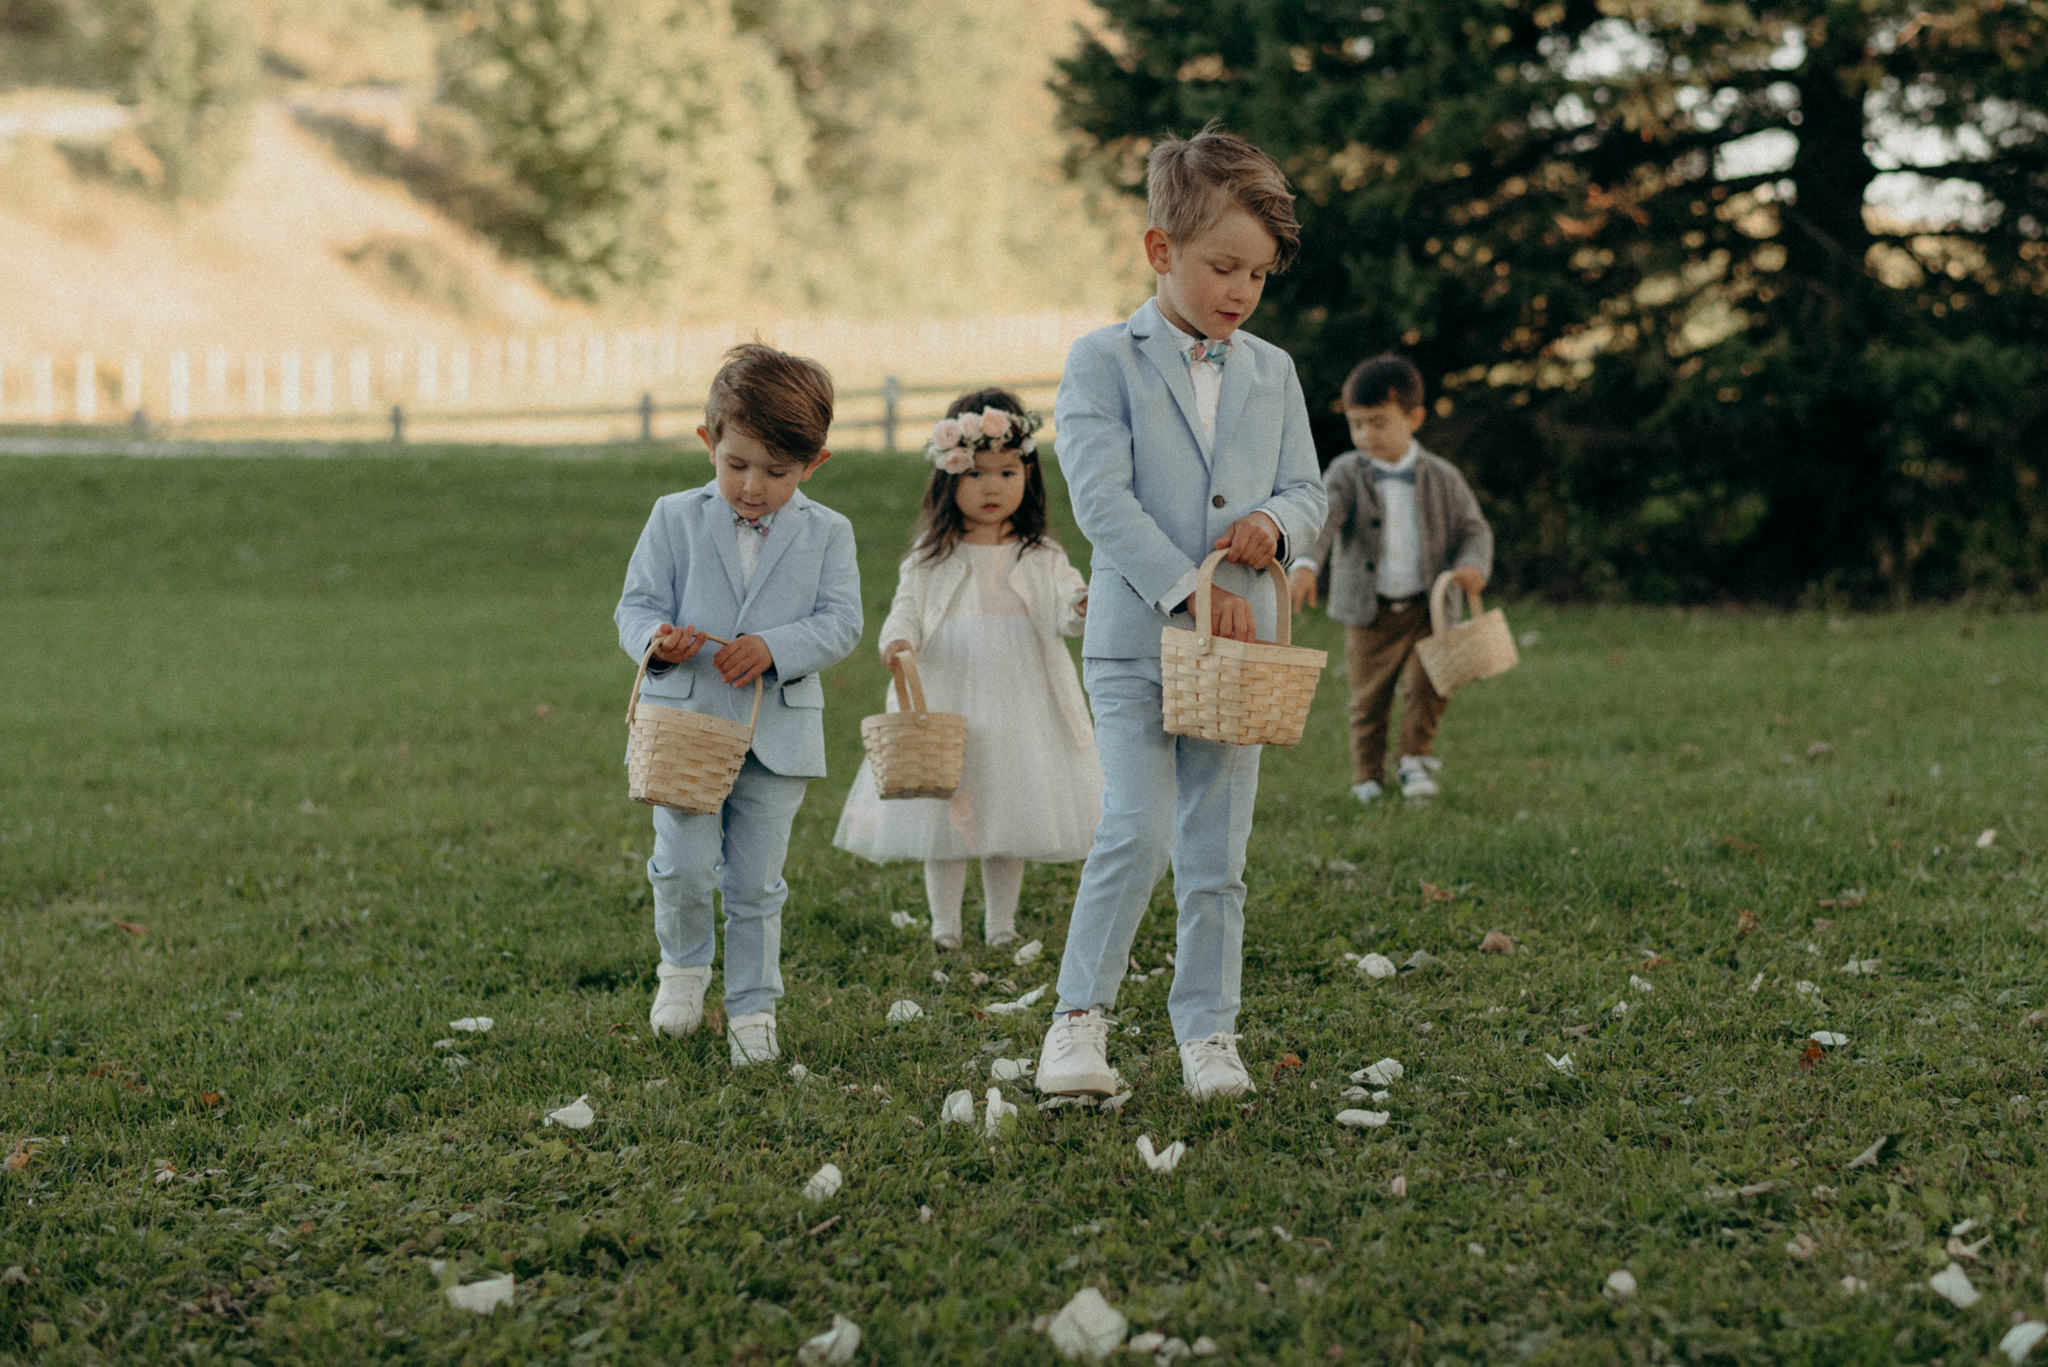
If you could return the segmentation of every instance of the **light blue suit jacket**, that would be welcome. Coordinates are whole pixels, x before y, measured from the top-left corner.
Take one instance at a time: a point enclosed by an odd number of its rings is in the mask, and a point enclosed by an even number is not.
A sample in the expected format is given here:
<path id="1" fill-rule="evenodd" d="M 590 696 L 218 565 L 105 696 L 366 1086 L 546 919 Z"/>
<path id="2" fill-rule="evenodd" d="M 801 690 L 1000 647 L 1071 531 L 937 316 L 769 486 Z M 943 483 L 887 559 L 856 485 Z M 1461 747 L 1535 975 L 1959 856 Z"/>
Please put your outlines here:
<path id="1" fill-rule="evenodd" d="M 656 503 L 631 558 L 615 617 L 623 650 L 637 662 L 645 655 L 657 624 L 687 624 L 728 639 L 752 633 L 764 638 L 776 663 L 767 676 L 751 750 L 770 771 L 789 776 L 818 777 L 826 773 L 822 715 L 825 697 L 818 672 L 846 657 L 856 647 L 863 627 L 853 528 L 845 517 L 797 493 L 772 519 L 750 587 L 744 594 L 731 507 L 720 497 L 714 481 L 699 488 L 663 496 Z M 658 675 L 650 668 L 640 696 L 646 701 L 744 721 L 750 713 L 754 689 L 726 685 L 711 662 L 719 646 L 708 643 L 695 657 Z"/>
<path id="2" fill-rule="evenodd" d="M 1083 654 L 1106 659 L 1156 658 L 1168 616 L 1157 604 L 1201 561 L 1233 522 L 1257 510 L 1274 517 L 1290 546 L 1308 546 L 1323 525 L 1326 502 L 1303 393 L 1287 353 L 1239 330 L 1224 366 L 1213 437 L 1204 432 L 1176 333 L 1150 300 L 1126 322 L 1085 335 L 1069 351 L 1055 405 L 1056 455 L 1068 485 L 1076 519 L 1094 551 Z M 1250 599 L 1262 639 L 1272 639 L 1276 599 L 1267 575 L 1228 564 L 1218 567 L 1215 583 Z"/>

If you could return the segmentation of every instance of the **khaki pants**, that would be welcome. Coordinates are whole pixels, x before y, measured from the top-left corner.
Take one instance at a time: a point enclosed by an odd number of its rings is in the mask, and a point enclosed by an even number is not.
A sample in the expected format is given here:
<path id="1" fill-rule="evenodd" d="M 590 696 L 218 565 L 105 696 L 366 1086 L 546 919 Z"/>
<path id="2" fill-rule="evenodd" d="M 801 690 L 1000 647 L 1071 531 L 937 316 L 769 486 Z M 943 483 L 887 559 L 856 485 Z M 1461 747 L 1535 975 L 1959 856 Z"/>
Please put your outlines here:
<path id="1" fill-rule="evenodd" d="M 1386 745 L 1396 680 L 1399 676 L 1406 699 L 1402 717 L 1399 755 L 1429 755 L 1448 700 L 1434 691 L 1413 647 L 1430 633 L 1431 623 L 1426 595 L 1400 600 L 1380 599 L 1376 619 L 1370 627 L 1347 627 L 1346 658 L 1350 684 L 1349 713 L 1354 783 L 1386 781 Z"/>

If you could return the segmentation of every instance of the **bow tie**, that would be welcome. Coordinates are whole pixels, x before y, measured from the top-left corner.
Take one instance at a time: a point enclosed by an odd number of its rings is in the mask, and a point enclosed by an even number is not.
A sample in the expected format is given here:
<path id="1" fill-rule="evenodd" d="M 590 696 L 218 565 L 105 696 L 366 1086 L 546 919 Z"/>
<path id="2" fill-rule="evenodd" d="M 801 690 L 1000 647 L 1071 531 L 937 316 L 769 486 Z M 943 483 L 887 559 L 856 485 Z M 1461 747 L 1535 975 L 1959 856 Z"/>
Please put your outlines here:
<path id="1" fill-rule="evenodd" d="M 1416 481 L 1415 467 L 1400 469 L 1388 467 L 1378 461 L 1369 459 L 1370 474 L 1373 480 L 1401 482 L 1413 485 Z"/>
<path id="2" fill-rule="evenodd" d="M 735 511 L 732 518 L 734 527 L 744 527 L 757 533 L 765 535 L 770 529 L 770 524 L 767 518 L 757 519 L 749 519 Z"/>
<path id="3" fill-rule="evenodd" d="M 1214 363 L 1220 366 L 1226 360 L 1232 344 L 1229 339 L 1198 339 L 1182 354 L 1190 367 L 1205 363 Z"/>

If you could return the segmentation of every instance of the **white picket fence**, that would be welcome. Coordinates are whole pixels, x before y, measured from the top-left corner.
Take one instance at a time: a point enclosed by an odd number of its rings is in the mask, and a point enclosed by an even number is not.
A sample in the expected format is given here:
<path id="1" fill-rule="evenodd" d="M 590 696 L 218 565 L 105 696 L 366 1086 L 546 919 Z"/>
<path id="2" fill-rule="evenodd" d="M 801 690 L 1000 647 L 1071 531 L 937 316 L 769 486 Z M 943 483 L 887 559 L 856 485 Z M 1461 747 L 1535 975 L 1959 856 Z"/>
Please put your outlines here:
<path id="1" fill-rule="evenodd" d="M 610 435 L 635 435 L 652 407 L 680 415 L 697 406 L 725 351 L 742 340 L 757 339 L 824 363 L 847 394 L 879 389 L 886 381 L 973 385 L 1056 375 L 1072 340 L 1108 320 L 1096 313 L 1044 311 L 953 320 L 782 319 L 746 327 L 736 324 L 603 328 L 480 337 L 425 337 L 407 344 L 238 350 L 222 347 L 102 354 L 0 356 L 0 424 L 61 428 L 122 423 L 167 436 L 319 436 L 393 427 L 411 436 L 475 431 L 493 440 L 518 440 L 522 431 L 558 436 L 567 425 Z M 880 423 L 846 414 L 858 426 Z"/>

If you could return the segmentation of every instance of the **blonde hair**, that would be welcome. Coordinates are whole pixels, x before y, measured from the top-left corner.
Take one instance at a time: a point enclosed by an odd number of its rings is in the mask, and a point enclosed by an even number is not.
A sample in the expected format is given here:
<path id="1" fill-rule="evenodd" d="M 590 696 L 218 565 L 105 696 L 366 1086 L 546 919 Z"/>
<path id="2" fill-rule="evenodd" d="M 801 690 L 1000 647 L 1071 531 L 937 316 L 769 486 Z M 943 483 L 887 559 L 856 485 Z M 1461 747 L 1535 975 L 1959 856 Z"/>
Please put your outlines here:
<path id="1" fill-rule="evenodd" d="M 714 448 L 729 425 L 748 433 L 772 451 L 808 463 L 824 448 L 833 414 L 834 388 L 829 373 L 817 362 L 785 353 L 758 342 L 732 347 L 713 380 L 707 397 L 705 427 Z"/>
<path id="2" fill-rule="evenodd" d="M 1232 205 L 1242 208 L 1263 225 L 1276 242 L 1275 272 L 1286 269 L 1298 252 L 1301 228 L 1293 210 L 1293 195 L 1277 163 L 1253 145 L 1210 124 L 1191 139 L 1167 138 L 1154 146 L 1147 159 L 1148 226 L 1160 228 L 1174 242 L 1189 243 L 1215 225 Z"/>

